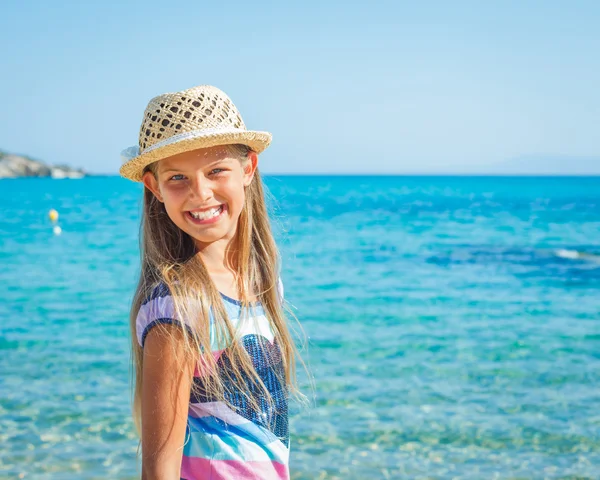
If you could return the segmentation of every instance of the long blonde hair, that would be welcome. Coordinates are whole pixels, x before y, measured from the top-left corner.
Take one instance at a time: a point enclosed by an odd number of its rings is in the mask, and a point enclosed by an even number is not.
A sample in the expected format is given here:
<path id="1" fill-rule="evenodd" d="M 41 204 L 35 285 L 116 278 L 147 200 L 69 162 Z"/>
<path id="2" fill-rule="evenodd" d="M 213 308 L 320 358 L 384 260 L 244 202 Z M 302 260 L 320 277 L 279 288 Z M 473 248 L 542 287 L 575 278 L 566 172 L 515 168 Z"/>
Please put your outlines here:
<path id="1" fill-rule="evenodd" d="M 234 328 L 229 320 L 221 297 L 196 249 L 193 239 L 171 221 L 162 203 L 145 186 L 143 197 L 140 238 L 141 268 L 140 278 L 133 300 L 130 315 L 130 324 L 132 340 L 133 386 L 133 417 L 137 430 L 141 435 L 141 406 L 143 351 L 136 338 L 136 319 L 142 304 L 159 284 L 165 284 L 171 293 L 177 319 L 187 319 L 192 331 L 182 328 L 183 336 L 172 346 L 186 359 L 204 371 L 202 390 L 211 397 L 226 401 L 227 385 L 235 385 L 236 393 L 244 396 L 252 408 L 258 410 L 259 406 L 250 389 L 256 393 L 257 386 L 270 405 L 272 400 L 265 386 L 256 373 L 252 361 L 243 346 L 236 338 Z M 251 183 L 246 189 L 244 206 L 238 220 L 235 249 L 227 259 L 230 266 L 237 265 L 237 284 L 243 311 L 250 309 L 249 292 L 254 292 L 262 305 L 280 349 L 285 376 L 279 380 L 288 387 L 289 393 L 301 397 L 296 384 L 296 359 L 298 352 L 294 338 L 286 323 L 286 315 L 277 288 L 280 271 L 280 256 L 272 233 L 264 197 L 265 190 L 257 167 Z M 232 371 L 219 371 L 211 349 L 209 315 L 211 308 L 214 318 L 213 335 L 219 339 L 229 339 L 228 354 Z M 242 163 L 247 160 L 250 149 L 243 145 L 226 145 L 229 152 Z M 147 168 L 155 174 L 156 163 Z M 192 382 L 192 389 L 199 388 Z M 170 330 L 159 325 L 166 332 Z"/>

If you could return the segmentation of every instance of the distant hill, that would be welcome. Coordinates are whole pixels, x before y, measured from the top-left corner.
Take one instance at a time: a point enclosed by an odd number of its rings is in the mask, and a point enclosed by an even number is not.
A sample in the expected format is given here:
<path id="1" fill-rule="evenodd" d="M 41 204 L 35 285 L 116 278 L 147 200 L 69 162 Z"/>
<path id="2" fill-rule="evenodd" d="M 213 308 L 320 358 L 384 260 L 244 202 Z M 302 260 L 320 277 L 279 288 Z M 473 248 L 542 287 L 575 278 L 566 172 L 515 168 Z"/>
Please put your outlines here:
<path id="1" fill-rule="evenodd" d="M 11 154 L 0 151 L 0 178 L 37 177 L 66 178 L 82 178 L 88 174 L 81 169 L 75 169 L 65 165 L 48 165 L 42 162 L 26 156 Z"/>

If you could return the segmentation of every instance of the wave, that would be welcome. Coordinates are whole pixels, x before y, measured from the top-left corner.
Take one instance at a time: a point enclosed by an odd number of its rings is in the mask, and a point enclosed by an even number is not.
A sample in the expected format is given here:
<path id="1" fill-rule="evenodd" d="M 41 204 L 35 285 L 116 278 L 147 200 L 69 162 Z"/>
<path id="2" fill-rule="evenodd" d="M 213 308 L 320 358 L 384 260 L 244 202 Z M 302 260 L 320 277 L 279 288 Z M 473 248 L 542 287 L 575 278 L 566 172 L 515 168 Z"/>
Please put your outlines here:
<path id="1" fill-rule="evenodd" d="M 565 249 L 559 249 L 554 251 L 554 253 L 557 257 L 566 259 L 577 260 L 592 261 L 590 262 L 600 263 L 600 255 L 598 254 L 575 250 Z"/>

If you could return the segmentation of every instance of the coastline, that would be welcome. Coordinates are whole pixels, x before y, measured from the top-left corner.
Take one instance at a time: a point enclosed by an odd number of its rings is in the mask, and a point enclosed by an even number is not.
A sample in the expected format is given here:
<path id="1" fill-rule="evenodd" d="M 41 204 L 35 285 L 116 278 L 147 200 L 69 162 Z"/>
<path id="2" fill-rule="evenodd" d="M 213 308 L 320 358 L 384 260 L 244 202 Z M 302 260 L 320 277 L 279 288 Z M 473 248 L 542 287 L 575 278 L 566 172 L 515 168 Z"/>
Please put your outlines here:
<path id="1" fill-rule="evenodd" d="M 66 178 L 79 179 L 90 175 L 81 168 L 74 168 L 67 165 L 50 165 L 38 160 L 36 160 L 27 156 L 7 153 L 0 150 L 0 179 L 7 178 L 43 178 L 64 179 Z"/>

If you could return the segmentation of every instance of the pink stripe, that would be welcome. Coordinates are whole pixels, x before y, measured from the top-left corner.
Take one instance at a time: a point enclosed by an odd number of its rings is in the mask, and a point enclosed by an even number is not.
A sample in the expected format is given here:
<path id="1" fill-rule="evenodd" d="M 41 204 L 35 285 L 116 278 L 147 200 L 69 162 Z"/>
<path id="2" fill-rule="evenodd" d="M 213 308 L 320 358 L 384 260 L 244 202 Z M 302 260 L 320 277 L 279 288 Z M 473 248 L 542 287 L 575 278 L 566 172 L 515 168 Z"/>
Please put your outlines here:
<path id="1" fill-rule="evenodd" d="M 284 464 L 276 462 L 268 462 L 250 461 L 246 462 L 237 460 L 212 460 L 195 457 L 188 457 L 184 456 L 182 460 L 181 473 L 181 477 L 190 480 L 233 480 L 237 479 L 252 480 L 289 480 L 289 473 L 288 466 Z"/>
<path id="2" fill-rule="evenodd" d="M 201 377 L 205 376 L 208 372 L 210 367 L 207 363 L 202 361 L 202 357 L 200 360 L 201 364 L 201 370 L 196 366 L 194 373 L 195 378 L 196 377 Z M 223 350 L 212 351 L 215 362 L 217 362 L 219 359 L 224 350 Z"/>

